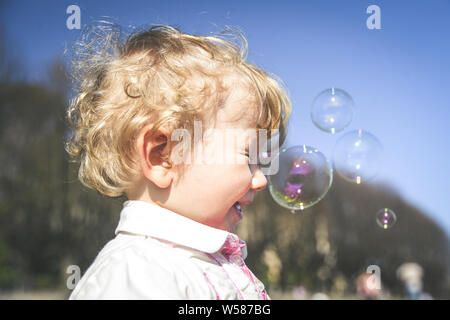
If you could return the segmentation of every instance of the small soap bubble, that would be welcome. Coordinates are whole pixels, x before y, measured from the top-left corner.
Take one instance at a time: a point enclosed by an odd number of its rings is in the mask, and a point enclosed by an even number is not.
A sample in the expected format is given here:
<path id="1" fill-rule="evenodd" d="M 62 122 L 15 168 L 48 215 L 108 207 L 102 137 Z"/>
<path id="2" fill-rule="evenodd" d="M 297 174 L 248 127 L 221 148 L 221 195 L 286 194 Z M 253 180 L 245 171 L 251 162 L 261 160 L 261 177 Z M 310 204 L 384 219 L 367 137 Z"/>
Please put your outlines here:
<path id="1" fill-rule="evenodd" d="M 277 173 L 269 176 L 269 190 L 273 198 L 279 205 L 292 211 L 297 210 L 303 210 L 312 206 L 319 202 L 327 193 L 332 183 L 332 168 L 327 158 L 318 149 L 304 145 L 300 146 L 294 146 L 287 149 L 283 148 L 277 156 L 279 163 L 279 169 Z"/>
<path id="2" fill-rule="evenodd" d="M 334 134 L 343 130 L 351 123 L 353 116 L 354 103 L 352 97 L 344 90 L 336 88 L 330 88 L 319 93 L 313 101 L 311 109 L 311 118 L 314 124 L 321 130 Z"/>
<path id="3" fill-rule="evenodd" d="M 388 229 L 392 227 L 396 222 L 397 221 L 397 217 L 394 211 L 388 208 L 384 208 L 384 209 L 379 210 L 376 215 L 376 219 L 377 223 L 380 227 L 384 229 Z"/>
<path id="4" fill-rule="evenodd" d="M 381 144 L 377 138 L 369 132 L 360 129 L 349 132 L 340 137 L 336 143 L 333 154 L 333 161 L 336 172 L 346 180 L 360 184 L 374 178 L 380 171 L 382 163 L 382 153 L 383 149 Z"/>

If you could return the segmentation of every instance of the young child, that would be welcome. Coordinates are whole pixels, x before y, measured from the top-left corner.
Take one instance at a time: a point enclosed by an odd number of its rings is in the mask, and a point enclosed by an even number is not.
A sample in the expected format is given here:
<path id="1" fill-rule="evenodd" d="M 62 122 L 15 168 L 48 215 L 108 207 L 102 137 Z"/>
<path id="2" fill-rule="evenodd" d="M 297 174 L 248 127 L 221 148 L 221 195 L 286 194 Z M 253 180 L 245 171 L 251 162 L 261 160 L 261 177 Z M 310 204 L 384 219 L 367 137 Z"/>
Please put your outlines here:
<path id="1" fill-rule="evenodd" d="M 65 145 L 69 154 L 80 161 L 79 178 L 82 183 L 110 197 L 126 196 L 115 237 L 103 248 L 71 294 L 70 299 L 269 299 L 263 285 L 248 268 L 244 262 L 247 253 L 245 243 L 236 234 L 236 225 L 243 217 L 243 206 L 252 202 L 256 192 L 265 188 L 268 181 L 258 165 L 249 161 L 249 151 L 259 139 L 248 133 L 258 129 L 279 130 L 280 145 L 284 142 L 291 103 L 281 81 L 245 61 L 246 51 L 246 39 L 237 32 L 244 41 L 243 48 L 220 37 L 189 35 L 169 26 L 160 25 L 131 35 L 125 43 L 106 41 L 99 52 L 92 52 L 92 43 L 86 44 L 89 54 L 81 55 L 76 65 L 80 81 L 79 89 L 68 111 L 68 119 L 74 132 Z M 199 122 L 203 129 L 214 128 L 231 135 L 236 132 L 245 133 L 245 144 L 222 143 L 223 135 L 209 135 L 202 133 L 202 139 L 185 143 L 187 138 L 195 136 L 195 121 Z M 237 161 L 224 163 L 210 160 L 220 154 L 230 156 Z M 200 144 L 206 161 L 196 161 Z M 180 128 L 189 133 L 180 139 L 175 134 Z"/>

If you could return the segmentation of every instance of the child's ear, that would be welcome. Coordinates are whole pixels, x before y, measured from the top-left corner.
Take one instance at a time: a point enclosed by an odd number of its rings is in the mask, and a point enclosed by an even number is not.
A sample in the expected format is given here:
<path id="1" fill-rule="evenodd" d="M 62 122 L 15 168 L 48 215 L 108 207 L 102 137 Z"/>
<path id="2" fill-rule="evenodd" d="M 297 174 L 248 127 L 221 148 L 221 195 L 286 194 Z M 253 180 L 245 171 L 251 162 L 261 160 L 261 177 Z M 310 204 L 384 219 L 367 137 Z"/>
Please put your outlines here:
<path id="1" fill-rule="evenodd" d="M 136 147 L 140 165 L 144 176 L 160 188 L 167 188 L 172 183 L 173 175 L 172 165 L 167 161 L 171 145 L 170 132 L 162 128 L 158 129 L 152 136 L 151 133 L 152 125 L 147 125 L 139 131 L 136 141 Z"/>

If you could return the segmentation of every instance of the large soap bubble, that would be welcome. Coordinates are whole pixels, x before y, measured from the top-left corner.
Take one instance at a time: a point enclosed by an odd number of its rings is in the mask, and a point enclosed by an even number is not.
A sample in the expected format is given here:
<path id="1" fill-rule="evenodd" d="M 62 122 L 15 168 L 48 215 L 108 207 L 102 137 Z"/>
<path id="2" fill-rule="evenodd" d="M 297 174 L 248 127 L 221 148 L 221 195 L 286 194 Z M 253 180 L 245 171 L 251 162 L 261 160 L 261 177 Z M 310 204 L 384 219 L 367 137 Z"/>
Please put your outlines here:
<path id="1" fill-rule="evenodd" d="M 336 143 L 333 154 L 333 159 L 335 171 L 346 180 L 359 184 L 374 178 L 380 171 L 382 163 L 382 145 L 376 137 L 370 133 L 361 129 L 349 132 L 340 137 Z"/>
<path id="2" fill-rule="evenodd" d="M 279 169 L 277 173 L 269 176 L 269 190 L 274 200 L 282 207 L 293 210 L 302 210 L 312 206 L 319 202 L 327 193 L 332 183 L 332 168 L 327 158 L 318 149 L 305 145 L 284 149 L 277 155 L 279 163 Z"/>
<path id="3" fill-rule="evenodd" d="M 333 134 L 344 130 L 350 123 L 352 121 L 354 104 L 352 97 L 344 90 L 336 88 L 331 88 L 323 91 L 317 95 L 312 104 L 311 111 L 311 117 L 314 124 L 320 129 Z"/>

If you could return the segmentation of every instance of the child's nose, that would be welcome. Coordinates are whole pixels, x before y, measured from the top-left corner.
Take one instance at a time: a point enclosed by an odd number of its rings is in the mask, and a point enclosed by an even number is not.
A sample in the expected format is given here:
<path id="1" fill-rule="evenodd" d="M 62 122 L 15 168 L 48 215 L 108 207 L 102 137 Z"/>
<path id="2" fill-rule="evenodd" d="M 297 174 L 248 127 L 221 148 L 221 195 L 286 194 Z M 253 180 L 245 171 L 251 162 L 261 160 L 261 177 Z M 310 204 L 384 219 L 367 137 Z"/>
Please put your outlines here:
<path id="1" fill-rule="evenodd" d="M 256 169 L 253 174 L 252 181 L 252 189 L 256 191 L 259 191 L 264 190 L 267 185 L 267 180 L 265 176 L 259 167 L 256 167 Z"/>

